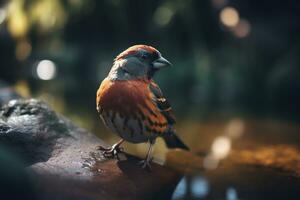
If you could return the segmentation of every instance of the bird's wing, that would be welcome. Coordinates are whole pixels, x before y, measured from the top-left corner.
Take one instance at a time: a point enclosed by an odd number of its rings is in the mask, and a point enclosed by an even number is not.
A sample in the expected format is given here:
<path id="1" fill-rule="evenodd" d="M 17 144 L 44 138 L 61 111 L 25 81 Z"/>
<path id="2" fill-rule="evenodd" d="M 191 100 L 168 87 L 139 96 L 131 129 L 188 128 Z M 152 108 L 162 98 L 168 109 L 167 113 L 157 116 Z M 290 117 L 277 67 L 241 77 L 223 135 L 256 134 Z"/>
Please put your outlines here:
<path id="1" fill-rule="evenodd" d="M 157 84 L 152 81 L 151 82 L 149 87 L 152 94 L 152 98 L 158 109 L 166 119 L 168 123 L 169 127 L 167 130 L 162 136 L 164 139 L 168 148 L 181 148 L 187 150 L 189 150 L 188 146 L 185 145 L 180 138 L 176 135 L 175 130 L 172 125 L 176 122 L 175 117 L 172 111 L 172 109 L 169 103 L 163 95 L 162 92 Z"/>
<path id="2" fill-rule="evenodd" d="M 152 99 L 156 105 L 159 110 L 167 120 L 168 124 L 171 125 L 176 123 L 176 120 L 172 110 L 171 106 L 167 100 L 163 95 L 162 92 L 157 84 L 152 81 L 151 81 L 149 86 L 150 90 L 153 95 L 152 94 Z"/>

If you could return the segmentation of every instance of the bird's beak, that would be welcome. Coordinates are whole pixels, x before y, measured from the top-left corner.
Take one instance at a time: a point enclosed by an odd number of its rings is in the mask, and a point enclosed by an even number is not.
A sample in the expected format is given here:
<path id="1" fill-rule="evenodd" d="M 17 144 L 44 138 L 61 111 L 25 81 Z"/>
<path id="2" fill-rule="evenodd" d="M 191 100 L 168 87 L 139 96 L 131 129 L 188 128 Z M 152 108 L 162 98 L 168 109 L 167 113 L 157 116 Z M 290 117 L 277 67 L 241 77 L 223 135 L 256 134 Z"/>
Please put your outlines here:
<path id="1" fill-rule="evenodd" d="M 154 68 L 157 69 L 159 69 L 165 67 L 173 65 L 166 59 L 161 56 L 161 57 L 157 59 L 152 63 Z"/>

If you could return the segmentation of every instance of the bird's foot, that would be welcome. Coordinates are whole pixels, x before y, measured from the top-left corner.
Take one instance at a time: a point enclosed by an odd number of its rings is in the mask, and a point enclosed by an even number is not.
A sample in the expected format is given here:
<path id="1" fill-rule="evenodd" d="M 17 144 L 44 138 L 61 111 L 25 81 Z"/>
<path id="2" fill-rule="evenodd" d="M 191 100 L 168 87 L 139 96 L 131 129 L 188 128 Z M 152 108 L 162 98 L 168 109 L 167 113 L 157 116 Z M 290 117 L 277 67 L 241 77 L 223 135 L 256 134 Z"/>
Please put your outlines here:
<path id="1" fill-rule="evenodd" d="M 153 159 L 153 157 L 149 159 L 147 157 L 146 159 L 139 162 L 139 163 L 143 169 L 146 169 L 151 171 L 152 170 L 151 165 L 151 163 Z"/>
<path id="2" fill-rule="evenodd" d="M 114 158 L 116 157 L 119 161 L 120 157 L 119 159 L 119 154 L 124 152 L 124 148 L 119 146 L 121 145 L 117 143 L 118 144 L 115 144 L 109 148 L 104 148 L 106 147 L 100 146 L 99 145 L 98 150 L 102 151 L 104 157 L 107 158 Z"/>

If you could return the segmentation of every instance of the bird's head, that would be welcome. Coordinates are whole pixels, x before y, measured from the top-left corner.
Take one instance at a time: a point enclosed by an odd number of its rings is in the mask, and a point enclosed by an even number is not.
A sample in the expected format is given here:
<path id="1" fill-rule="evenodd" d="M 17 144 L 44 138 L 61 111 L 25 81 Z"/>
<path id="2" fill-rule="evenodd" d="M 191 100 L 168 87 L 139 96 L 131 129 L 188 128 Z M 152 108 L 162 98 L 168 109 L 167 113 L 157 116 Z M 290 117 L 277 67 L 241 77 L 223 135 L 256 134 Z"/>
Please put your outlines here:
<path id="1" fill-rule="evenodd" d="M 115 58 L 114 63 L 109 75 L 111 79 L 127 80 L 141 78 L 146 78 L 151 79 L 156 71 L 164 67 L 172 65 L 169 61 L 162 57 L 161 53 L 153 47 L 145 45 L 135 45 L 130 47 L 124 51 Z"/>

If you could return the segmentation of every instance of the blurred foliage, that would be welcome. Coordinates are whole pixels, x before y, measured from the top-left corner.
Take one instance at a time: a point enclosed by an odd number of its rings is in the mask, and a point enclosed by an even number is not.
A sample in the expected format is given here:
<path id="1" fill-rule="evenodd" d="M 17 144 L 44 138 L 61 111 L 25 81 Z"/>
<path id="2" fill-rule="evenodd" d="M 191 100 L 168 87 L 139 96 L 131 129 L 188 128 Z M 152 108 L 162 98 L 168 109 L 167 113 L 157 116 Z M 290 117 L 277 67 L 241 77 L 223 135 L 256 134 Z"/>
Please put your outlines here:
<path id="1" fill-rule="evenodd" d="M 102 1 L 90 0 L 11 0 L 0 3 L 0 49 L 1 61 L 0 78 L 16 86 L 23 94 L 36 96 L 46 100 L 59 111 L 75 117 L 87 127 L 100 126 L 95 110 L 95 93 L 99 84 L 108 72 L 115 56 L 130 45 L 141 43 L 155 46 L 175 65 L 158 73 L 155 79 L 171 102 L 177 115 L 181 117 L 202 118 L 206 119 L 217 116 L 226 117 L 234 115 L 267 116 L 299 120 L 300 82 L 300 74 L 298 53 L 299 49 L 299 15 L 297 9 L 299 3 L 290 0 L 283 3 L 279 0 L 271 1 L 263 0 L 258 3 L 253 1 L 215 0 L 196 1 L 164 0 L 147 1 L 131 0 L 106 0 Z M 41 60 L 50 60 L 54 69 L 47 71 L 47 66 L 41 66 L 42 77 L 37 70 Z"/>
<path id="2" fill-rule="evenodd" d="M 187 168 L 193 172 L 204 169 L 214 169 L 227 158 L 232 158 L 245 164 L 255 164 L 273 167 L 299 175 L 299 167 L 292 165 L 299 160 L 299 151 L 284 145 L 288 144 L 299 145 L 299 127 L 292 123 L 281 123 L 277 121 L 261 120 L 261 118 L 278 118 L 298 122 L 300 118 L 300 61 L 299 57 L 300 43 L 299 2 L 291 0 L 284 1 L 276 0 L 244 1 L 227 0 L 78 0 L 8 0 L 0 2 L 0 82 L 5 81 L 12 85 L 22 95 L 28 97 L 33 96 L 45 100 L 59 112 L 65 114 L 82 126 L 99 135 L 109 143 L 116 141 L 118 137 L 105 130 L 95 110 L 95 93 L 100 83 L 110 69 L 114 57 L 129 46 L 142 43 L 154 46 L 169 60 L 173 63 L 173 67 L 159 72 L 155 78 L 163 91 L 170 101 L 178 118 L 177 130 L 184 140 L 201 157 L 185 152 L 168 151 L 161 140 L 157 141 L 155 152 L 156 161 L 183 169 Z M 133 145 L 125 144 L 126 151 L 144 156 L 147 148 L 144 144 Z M 249 146 L 256 150 L 254 154 L 247 154 L 253 151 Z M 234 177 L 225 173 L 222 177 Z M 232 167 L 234 176 L 237 170 Z M 281 163 L 277 158 L 286 160 Z M 252 177 L 253 171 L 247 175 Z M 248 180 L 238 175 L 241 179 Z"/>

